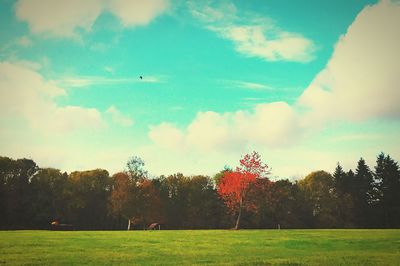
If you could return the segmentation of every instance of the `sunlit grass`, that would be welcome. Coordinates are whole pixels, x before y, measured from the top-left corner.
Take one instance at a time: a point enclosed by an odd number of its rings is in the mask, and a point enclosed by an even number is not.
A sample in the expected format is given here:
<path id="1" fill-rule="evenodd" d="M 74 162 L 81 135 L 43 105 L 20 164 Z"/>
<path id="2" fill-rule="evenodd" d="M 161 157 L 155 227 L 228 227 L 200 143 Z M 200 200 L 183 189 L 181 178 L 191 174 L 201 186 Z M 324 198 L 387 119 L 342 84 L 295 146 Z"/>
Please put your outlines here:
<path id="1" fill-rule="evenodd" d="M 39 231 L 6 231 L 0 232 L 0 264 L 11 264 L 62 265 L 81 264 L 104 265 L 115 264 L 138 265 L 180 265 L 184 264 L 253 265 L 399 265 L 400 259 L 400 230 L 241 230 L 237 231 L 225 230 L 207 230 L 185 231 L 180 231 Z"/>

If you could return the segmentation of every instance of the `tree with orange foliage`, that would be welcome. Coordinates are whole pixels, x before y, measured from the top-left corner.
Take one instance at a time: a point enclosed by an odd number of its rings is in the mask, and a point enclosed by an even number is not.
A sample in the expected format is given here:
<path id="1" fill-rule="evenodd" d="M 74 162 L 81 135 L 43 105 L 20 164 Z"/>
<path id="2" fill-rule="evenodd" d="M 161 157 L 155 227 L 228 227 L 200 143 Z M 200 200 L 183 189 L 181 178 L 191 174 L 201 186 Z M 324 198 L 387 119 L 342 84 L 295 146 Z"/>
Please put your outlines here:
<path id="1" fill-rule="evenodd" d="M 256 183 L 257 179 L 264 178 L 268 175 L 268 165 L 262 163 L 260 155 L 254 151 L 253 153 L 245 155 L 240 161 L 240 166 L 234 171 L 225 171 L 218 184 L 218 193 L 223 199 L 225 203 L 230 210 L 238 215 L 234 229 L 239 229 L 242 210 L 244 208 L 250 210 L 255 208 L 254 203 L 247 198 L 247 194 L 251 186 Z"/>
<path id="2" fill-rule="evenodd" d="M 111 194 L 110 197 L 110 204 L 111 212 L 116 215 L 120 215 L 128 220 L 128 225 L 127 230 L 130 230 L 132 222 L 134 222 L 135 207 L 136 199 L 136 183 L 132 181 L 127 173 L 120 172 L 113 175 L 112 178 L 113 181 Z"/>
<path id="3" fill-rule="evenodd" d="M 143 225 L 145 229 L 147 223 L 151 223 L 155 222 L 162 223 L 164 215 L 162 209 L 162 204 L 159 193 L 151 180 L 147 179 L 147 173 L 144 169 L 144 161 L 138 157 L 132 157 L 127 164 L 128 171 L 118 173 L 113 175 L 113 183 L 110 198 L 110 206 L 111 212 L 115 215 L 119 215 L 128 220 L 128 225 L 127 230 L 130 230 L 132 225 L 144 224 Z"/>
<path id="4" fill-rule="evenodd" d="M 159 193 L 151 180 L 145 179 L 137 182 L 131 179 L 127 173 L 121 172 L 113 175 L 113 187 L 110 198 L 110 204 L 111 212 L 115 215 L 120 215 L 125 218 L 128 222 L 127 230 L 130 230 L 132 225 L 143 224 L 144 227 L 149 223 L 155 222 L 162 223 L 163 219 L 162 203 L 160 199 Z"/>
<path id="5" fill-rule="evenodd" d="M 163 205 L 160 198 L 159 192 L 156 188 L 151 180 L 146 179 L 139 183 L 138 188 L 139 194 L 137 198 L 138 200 L 137 213 L 138 213 L 137 217 L 141 220 L 144 226 L 146 226 L 151 223 L 164 223 Z"/>

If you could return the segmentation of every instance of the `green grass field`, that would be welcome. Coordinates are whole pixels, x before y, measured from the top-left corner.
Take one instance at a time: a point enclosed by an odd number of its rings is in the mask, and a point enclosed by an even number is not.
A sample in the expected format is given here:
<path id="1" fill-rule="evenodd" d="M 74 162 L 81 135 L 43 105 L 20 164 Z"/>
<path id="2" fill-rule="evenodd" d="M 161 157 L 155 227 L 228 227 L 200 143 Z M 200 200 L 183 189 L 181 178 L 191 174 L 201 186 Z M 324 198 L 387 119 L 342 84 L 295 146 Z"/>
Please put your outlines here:
<path id="1" fill-rule="evenodd" d="M 227 230 L 203 230 L 183 231 L 46 231 L 0 231 L 0 264 L 13 265 L 30 264 L 45 265 L 61 265 L 82 264 L 105 265 L 113 264 L 128 265 L 189 265 L 206 264 L 229 265 L 400 265 L 400 230 L 244 230 L 235 231 Z"/>

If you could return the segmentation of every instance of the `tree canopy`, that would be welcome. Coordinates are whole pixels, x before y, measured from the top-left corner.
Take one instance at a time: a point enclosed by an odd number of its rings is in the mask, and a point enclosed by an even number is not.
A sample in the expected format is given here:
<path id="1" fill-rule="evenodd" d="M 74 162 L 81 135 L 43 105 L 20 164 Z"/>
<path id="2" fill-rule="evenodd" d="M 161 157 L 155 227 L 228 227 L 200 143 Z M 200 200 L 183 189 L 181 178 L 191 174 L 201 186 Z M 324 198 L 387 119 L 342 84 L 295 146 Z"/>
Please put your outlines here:
<path id="1" fill-rule="evenodd" d="M 212 178 L 204 175 L 186 176 L 180 173 L 167 176 L 152 177 L 147 172 L 143 161 L 138 157 L 132 157 L 124 170 L 110 176 L 109 172 L 101 168 L 92 170 L 67 172 L 52 168 L 41 168 L 31 159 L 14 159 L 0 156 L 0 229 L 49 229 L 51 222 L 56 221 L 60 224 L 69 224 L 75 229 L 126 229 L 127 225 L 132 229 L 142 229 L 155 222 L 165 229 L 229 228 L 233 225 L 238 228 L 400 228 L 400 169 L 397 161 L 387 154 L 382 153 L 377 156 L 376 165 L 371 169 L 361 157 L 353 169 L 344 169 L 339 163 L 332 174 L 322 170 L 313 172 L 300 179 L 293 181 L 286 179 L 273 181 L 268 178 L 268 166 L 262 162 L 257 152 L 242 156 L 237 167 L 233 169 L 226 167 Z"/>

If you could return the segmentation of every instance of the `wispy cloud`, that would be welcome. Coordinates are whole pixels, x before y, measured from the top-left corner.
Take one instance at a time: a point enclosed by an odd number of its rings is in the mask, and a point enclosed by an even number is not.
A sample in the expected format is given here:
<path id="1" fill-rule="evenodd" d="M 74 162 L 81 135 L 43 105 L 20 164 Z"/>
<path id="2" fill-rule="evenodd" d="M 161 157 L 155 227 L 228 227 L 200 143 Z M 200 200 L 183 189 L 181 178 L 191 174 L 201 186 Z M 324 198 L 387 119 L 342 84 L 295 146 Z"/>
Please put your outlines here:
<path id="1" fill-rule="evenodd" d="M 257 14 L 247 12 L 240 12 L 232 2 L 227 1 L 217 2 L 211 1 L 206 3 L 200 2 L 193 4 L 193 2 L 189 5 L 192 15 L 204 24 L 206 28 L 216 33 L 221 37 L 229 40 L 233 42 L 237 52 L 249 57 L 256 57 L 261 58 L 267 61 L 283 61 L 308 62 L 314 59 L 315 46 L 312 40 L 305 37 L 301 34 L 287 31 L 280 28 L 274 21 L 267 17 L 263 17 Z"/>
<path id="2" fill-rule="evenodd" d="M 266 99 L 266 98 L 250 97 L 246 97 L 241 100 L 253 102 L 260 101 L 265 101 Z"/>
<path id="3" fill-rule="evenodd" d="M 129 127 L 133 125 L 134 121 L 129 116 L 122 114 L 120 110 L 118 110 L 115 106 L 111 106 L 107 109 L 106 113 L 111 115 L 113 122 L 122 126 Z"/>
<path id="4" fill-rule="evenodd" d="M 157 76 L 142 76 L 142 79 L 141 77 L 140 82 L 153 83 L 161 83 L 165 82 L 165 76 L 161 77 Z"/>
<path id="5" fill-rule="evenodd" d="M 82 77 L 67 77 L 56 80 L 56 82 L 59 86 L 66 87 L 85 87 L 99 85 L 110 85 L 123 84 L 144 83 L 161 83 L 165 82 L 165 77 L 157 76 L 145 76 L 140 79 L 140 76 L 133 78 L 114 78 L 94 76 L 84 76 Z"/>
<path id="6" fill-rule="evenodd" d="M 237 80 L 230 80 L 222 79 L 218 81 L 225 85 L 223 86 L 228 86 L 236 88 L 241 88 L 246 89 L 259 91 L 266 90 L 275 90 L 275 88 L 269 85 L 263 83 L 251 81 Z"/>
<path id="7" fill-rule="evenodd" d="M 213 23 L 217 21 L 227 23 L 237 19 L 237 9 L 235 5 L 231 2 L 222 0 L 223 1 L 202 1 L 204 2 L 196 1 L 188 1 L 188 6 L 192 16 L 206 23 Z"/>
<path id="8" fill-rule="evenodd" d="M 26 36 L 21 36 L 23 37 L 18 38 L 16 42 L 19 45 L 23 47 L 31 47 L 33 43 L 33 42 L 30 38 Z"/>
<path id="9" fill-rule="evenodd" d="M 108 73 L 114 74 L 113 73 L 115 72 L 114 68 L 109 66 L 106 66 L 103 68 L 105 72 L 106 71 Z"/>
<path id="10" fill-rule="evenodd" d="M 241 99 L 241 103 L 239 104 L 245 108 L 253 108 L 257 105 L 263 103 L 265 103 L 267 99 L 266 98 L 258 97 L 245 97 Z"/>
<path id="11" fill-rule="evenodd" d="M 274 89 L 270 86 L 264 84 L 252 82 L 240 81 L 236 81 L 234 82 L 238 85 L 236 86 L 242 87 L 247 89 L 256 90 L 272 90 Z"/>
<path id="12" fill-rule="evenodd" d="M 181 111 L 185 109 L 181 106 L 173 106 L 168 109 L 171 111 Z"/>

